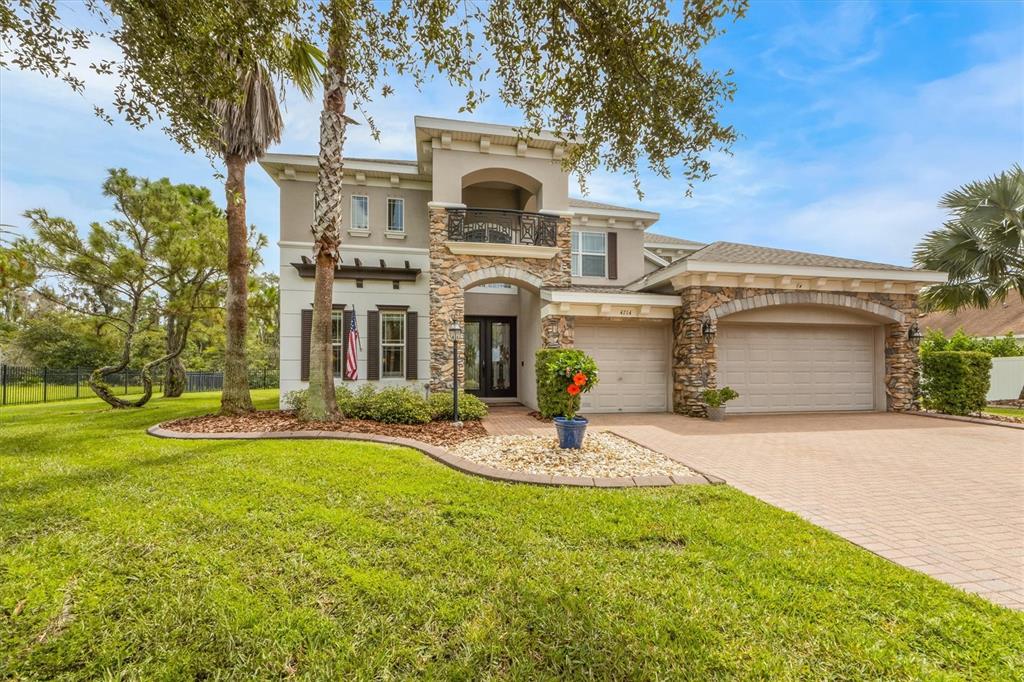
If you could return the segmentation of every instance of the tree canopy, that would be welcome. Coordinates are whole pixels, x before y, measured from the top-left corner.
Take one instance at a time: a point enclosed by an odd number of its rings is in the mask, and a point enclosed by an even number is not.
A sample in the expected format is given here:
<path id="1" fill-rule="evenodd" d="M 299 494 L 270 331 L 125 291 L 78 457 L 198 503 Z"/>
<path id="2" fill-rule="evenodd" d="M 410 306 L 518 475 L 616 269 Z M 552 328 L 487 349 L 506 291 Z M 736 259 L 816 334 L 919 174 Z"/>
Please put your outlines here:
<path id="1" fill-rule="evenodd" d="M 950 275 L 946 283 L 929 287 L 922 293 L 921 300 L 925 308 L 955 310 L 970 306 L 986 308 L 992 303 L 1005 300 L 1007 293 L 1015 289 L 1024 297 L 1024 169 L 1018 164 L 1010 169 L 988 179 L 969 183 L 944 195 L 939 205 L 950 213 L 942 228 L 928 233 L 915 250 L 914 261 L 924 268 L 946 272 Z"/>

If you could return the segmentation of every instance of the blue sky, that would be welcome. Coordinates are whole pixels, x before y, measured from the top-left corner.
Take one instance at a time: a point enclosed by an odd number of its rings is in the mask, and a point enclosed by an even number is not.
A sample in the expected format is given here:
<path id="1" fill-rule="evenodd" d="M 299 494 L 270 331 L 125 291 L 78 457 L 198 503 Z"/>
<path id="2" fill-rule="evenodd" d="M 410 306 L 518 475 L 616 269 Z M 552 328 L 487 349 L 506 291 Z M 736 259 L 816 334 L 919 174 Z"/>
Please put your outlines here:
<path id="1" fill-rule="evenodd" d="M 965 182 L 987 176 L 1024 160 L 1024 3 L 1006 2 L 754 3 L 747 15 L 704 52 L 707 65 L 734 71 L 739 93 L 722 115 L 742 134 L 732 156 L 712 155 L 716 178 L 695 188 L 692 198 L 684 196 L 685 184 L 645 175 L 643 206 L 663 214 L 656 231 L 701 241 L 730 240 L 906 264 L 918 239 L 943 220 L 936 204 L 943 192 Z M 207 185 L 221 201 L 222 190 L 206 157 L 186 155 L 155 126 L 141 132 L 119 122 L 110 127 L 94 117 L 91 106 L 109 101 L 112 82 L 91 76 L 85 96 L 73 94 L 62 84 L 31 74 L 0 71 L 0 222 L 24 226 L 21 211 L 40 206 L 85 225 L 112 215 L 99 189 L 107 167 L 125 167 L 135 174 Z M 396 97 L 369 105 L 384 134 L 380 143 L 373 141 L 365 125 L 350 131 L 346 152 L 353 156 L 414 158 L 413 114 L 458 117 L 459 96 L 440 84 L 429 84 L 422 94 L 401 86 Z M 288 98 L 284 139 L 274 152 L 316 153 L 319 102 L 306 102 L 293 95 Z M 257 165 L 249 172 L 249 219 L 276 244 L 278 236 L 277 188 Z M 639 206 L 627 178 L 599 172 L 589 178 L 589 198 Z M 518 113 L 491 99 L 473 117 L 480 121 L 520 124 Z M 84 64 L 110 52 L 110 46 L 99 44 L 80 60 Z M 277 270 L 276 247 L 264 253 L 266 269 Z"/>

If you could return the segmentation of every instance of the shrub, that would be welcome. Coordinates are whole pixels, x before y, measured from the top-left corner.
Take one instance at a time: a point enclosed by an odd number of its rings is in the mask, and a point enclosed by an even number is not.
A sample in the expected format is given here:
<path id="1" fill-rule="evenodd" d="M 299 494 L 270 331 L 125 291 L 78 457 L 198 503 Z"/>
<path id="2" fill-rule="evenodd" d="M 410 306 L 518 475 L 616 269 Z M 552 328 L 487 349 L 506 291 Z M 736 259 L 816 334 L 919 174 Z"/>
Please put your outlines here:
<path id="1" fill-rule="evenodd" d="M 308 397 L 308 389 L 302 389 L 298 390 L 292 391 L 285 395 L 285 403 L 300 416 L 304 413 Z"/>
<path id="2" fill-rule="evenodd" d="M 701 399 L 710 407 L 720 407 L 729 401 L 739 397 L 738 392 L 727 386 L 720 389 L 706 389 L 701 394 Z"/>
<path id="3" fill-rule="evenodd" d="M 431 421 L 431 412 L 426 398 L 418 392 L 408 387 L 393 387 L 380 390 L 373 397 L 371 401 L 371 419 L 383 423 L 420 424 Z"/>
<path id="4" fill-rule="evenodd" d="M 474 421 L 479 420 L 486 416 L 488 412 L 487 405 L 474 395 L 459 393 L 459 418 L 463 421 Z M 451 393 L 439 392 L 430 395 L 428 402 L 433 420 L 453 420 L 453 403 Z"/>
<path id="5" fill-rule="evenodd" d="M 990 383 L 991 357 L 988 353 L 965 351 L 930 351 L 922 355 L 922 382 L 923 404 L 926 408 L 949 414 L 962 415 L 980 411 L 985 405 Z"/>
<path id="6" fill-rule="evenodd" d="M 1004 337 L 990 338 L 973 337 L 966 334 L 960 327 L 948 340 L 940 330 L 929 329 L 921 343 L 919 351 L 922 356 L 928 353 L 938 351 L 970 351 L 987 353 L 993 357 L 1014 357 L 1024 355 L 1024 344 L 1018 342 L 1010 331 Z"/>
<path id="7" fill-rule="evenodd" d="M 579 406 L 581 396 L 592 389 L 598 383 L 598 369 L 593 359 L 581 350 L 571 349 L 542 349 L 536 352 L 536 369 L 538 408 L 542 416 L 546 418 L 557 416 L 574 417 Z"/>
<path id="8" fill-rule="evenodd" d="M 341 414 L 348 418 L 357 419 L 373 419 L 374 401 L 376 394 L 374 387 L 369 384 L 364 384 L 354 393 L 346 388 L 344 396 L 338 398 L 338 407 Z"/>

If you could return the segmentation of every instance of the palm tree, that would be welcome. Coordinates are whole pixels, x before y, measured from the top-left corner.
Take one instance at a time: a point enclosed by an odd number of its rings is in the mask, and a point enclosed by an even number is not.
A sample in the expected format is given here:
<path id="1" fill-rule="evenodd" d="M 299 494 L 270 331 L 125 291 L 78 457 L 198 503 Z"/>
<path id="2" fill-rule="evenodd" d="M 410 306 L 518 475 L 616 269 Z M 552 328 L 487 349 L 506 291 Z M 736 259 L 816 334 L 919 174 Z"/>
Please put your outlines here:
<path id="1" fill-rule="evenodd" d="M 993 302 L 1001 302 L 1014 288 L 1024 297 L 1024 171 L 1018 163 L 1009 170 L 983 181 L 972 182 L 943 196 L 939 206 L 950 211 L 950 217 L 940 229 L 928 233 L 915 250 L 914 261 L 924 268 L 946 272 L 949 276 L 947 283 L 931 286 L 921 294 L 921 303 L 925 309 L 957 310 L 964 307 L 986 308 Z"/>
<path id="2" fill-rule="evenodd" d="M 287 82 L 292 82 L 305 97 L 312 97 L 324 60 L 324 55 L 316 46 L 306 41 L 286 35 L 283 40 L 284 68 L 273 72 L 268 64 L 257 63 L 238 67 L 241 97 L 236 100 L 217 100 L 210 105 L 221 122 L 220 138 L 215 146 L 223 158 L 227 171 L 225 186 L 227 211 L 228 255 L 226 310 L 226 340 L 224 378 L 221 405 L 221 414 L 240 414 L 253 409 L 249 387 L 246 351 L 248 282 L 250 264 L 246 216 L 245 175 L 246 166 L 262 156 L 271 145 L 279 141 L 283 125 L 277 92 Z"/>

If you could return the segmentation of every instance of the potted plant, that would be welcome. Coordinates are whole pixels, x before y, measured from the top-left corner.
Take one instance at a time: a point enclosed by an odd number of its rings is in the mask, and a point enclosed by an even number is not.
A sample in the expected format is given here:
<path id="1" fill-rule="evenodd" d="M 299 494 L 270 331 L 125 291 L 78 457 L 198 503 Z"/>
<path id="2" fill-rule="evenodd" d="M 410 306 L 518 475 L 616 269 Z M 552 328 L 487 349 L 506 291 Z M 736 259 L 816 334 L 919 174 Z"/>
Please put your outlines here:
<path id="1" fill-rule="evenodd" d="M 561 414 L 553 418 L 559 442 L 559 447 L 565 449 L 581 449 L 588 421 L 586 418 L 577 415 L 579 409 L 582 395 L 592 389 L 597 382 L 597 368 L 592 358 L 578 351 L 559 355 L 549 364 L 549 369 L 553 374 L 554 383 L 559 389 L 563 400 Z"/>
<path id="2" fill-rule="evenodd" d="M 701 397 L 706 406 L 707 417 L 711 421 L 724 421 L 726 412 L 726 403 L 729 401 L 739 397 L 738 392 L 727 386 L 720 389 L 707 389 L 701 393 Z"/>

